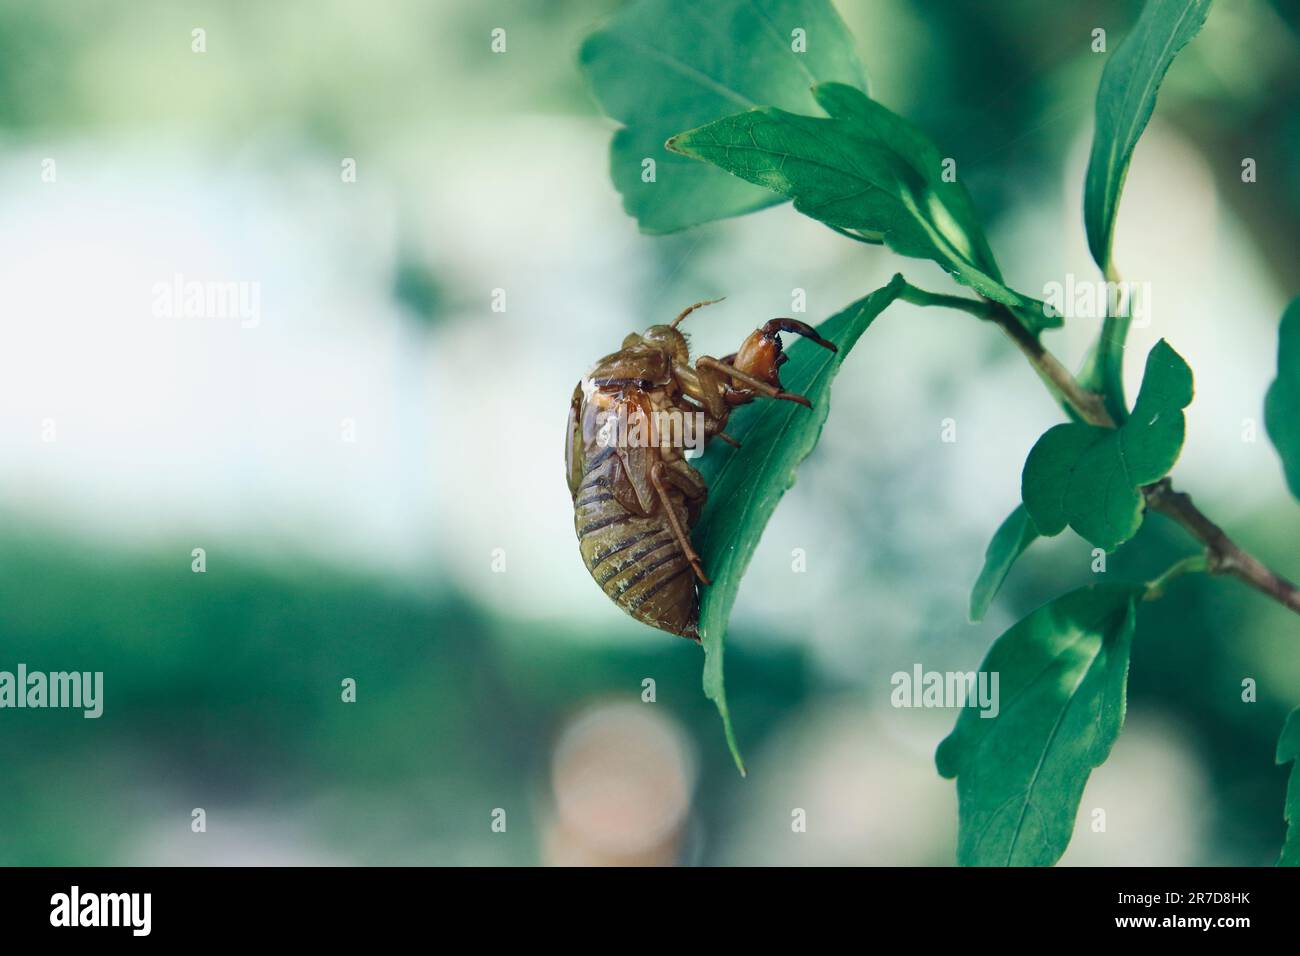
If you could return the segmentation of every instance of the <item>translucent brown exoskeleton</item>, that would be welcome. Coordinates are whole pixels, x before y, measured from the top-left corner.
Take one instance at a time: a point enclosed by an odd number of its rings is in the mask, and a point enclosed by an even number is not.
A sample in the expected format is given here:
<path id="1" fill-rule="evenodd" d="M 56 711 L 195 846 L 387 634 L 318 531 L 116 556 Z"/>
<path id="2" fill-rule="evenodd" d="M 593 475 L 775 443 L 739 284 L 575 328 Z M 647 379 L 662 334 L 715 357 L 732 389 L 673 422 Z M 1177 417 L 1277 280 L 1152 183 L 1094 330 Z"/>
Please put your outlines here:
<path id="1" fill-rule="evenodd" d="M 597 361 L 573 392 L 566 435 L 566 469 L 575 510 L 575 526 L 583 561 L 606 595 L 633 617 L 654 627 L 698 640 L 699 586 L 711 583 L 690 537 L 707 497 L 706 483 L 685 457 L 686 447 L 701 447 L 714 437 L 740 447 L 724 430 L 733 409 L 762 397 L 811 405 L 805 397 L 783 391 L 778 369 L 786 361 L 779 332 L 795 332 L 832 351 L 837 349 L 806 323 L 788 318 L 772 319 L 746 338 L 736 353 L 718 359 L 703 355 L 691 362 L 687 340 L 677 327 L 692 311 L 720 300 L 707 300 L 686 308 L 670 323 L 627 335 L 620 350 Z"/>

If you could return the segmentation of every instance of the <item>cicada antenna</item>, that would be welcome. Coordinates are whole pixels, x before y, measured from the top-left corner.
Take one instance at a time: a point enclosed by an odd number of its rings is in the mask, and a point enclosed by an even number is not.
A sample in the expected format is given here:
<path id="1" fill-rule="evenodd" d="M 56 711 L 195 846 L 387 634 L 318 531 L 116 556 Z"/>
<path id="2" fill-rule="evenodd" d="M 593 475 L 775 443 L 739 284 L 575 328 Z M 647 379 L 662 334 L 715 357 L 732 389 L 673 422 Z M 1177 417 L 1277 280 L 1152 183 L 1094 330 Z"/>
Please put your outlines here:
<path id="1" fill-rule="evenodd" d="M 703 307 L 723 301 L 726 296 L 710 300 L 704 300 L 691 305 L 684 310 L 670 323 L 670 327 L 676 328 L 678 324 L 694 311 Z"/>

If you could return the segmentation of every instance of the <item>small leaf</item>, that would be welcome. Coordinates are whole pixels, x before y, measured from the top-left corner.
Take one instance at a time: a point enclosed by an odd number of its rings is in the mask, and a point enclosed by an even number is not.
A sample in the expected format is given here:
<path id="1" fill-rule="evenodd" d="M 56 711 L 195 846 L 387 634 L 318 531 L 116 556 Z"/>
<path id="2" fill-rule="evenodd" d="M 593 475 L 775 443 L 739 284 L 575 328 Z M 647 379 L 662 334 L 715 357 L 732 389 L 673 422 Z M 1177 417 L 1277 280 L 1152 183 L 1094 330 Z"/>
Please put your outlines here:
<path id="1" fill-rule="evenodd" d="M 1182 411 L 1191 401 L 1193 393 L 1192 372 L 1183 360 L 1162 338 L 1148 355 L 1141 391 L 1130 418 L 1118 429 L 1102 428 L 1081 423 L 1067 423 L 1048 429 L 1031 450 L 1022 473 L 1022 501 L 1041 535 L 1059 534 L 1067 524 L 1093 545 L 1111 551 L 1133 536 L 1142 523 L 1144 503 L 1140 487 L 1162 478 L 1174 465 L 1183 445 L 1185 421 Z"/>
<path id="2" fill-rule="evenodd" d="M 674 133 L 754 105 L 770 103 L 799 111 L 814 107 L 809 89 L 816 81 L 835 80 L 866 87 L 865 75 L 849 32 L 828 0 L 716 0 L 705 9 L 693 0 L 641 0 L 628 5 L 584 41 L 578 56 L 604 112 L 626 125 L 615 134 L 610 153 L 611 176 L 626 209 L 647 233 L 665 233 L 775 205 L 782 200 L 769 192 L 665 151 L 664 142 Z M 792 47 L 792 30 L 803 29 L 807 50 L 796 53 Z M 656 162 L 654 182 L 643 182 L 643 160 Z"/>
<path id="3" fill-rule="evenodd" d="M 1288 785 L 1284 813 L 1284 818 L 1288 824 L 1285 842 L 1278 861 L 1278 866 L 1300 866 L 1300 707 L 1290 712 L 1279 739 L 1276 754 L 1276 763 L 1282 765 L 1294 761 Z"/>
<path id="4" fill-rule="evenodd" d="M 811 409 L 786 401 L 759 400 L 734 411 L 726 431 L 741 443 L 739 450 L 715 441 L 696 466 L 708 485 L 708 501 L 691 536 L 713 583 L 701 589 L 700 630 L 705 654 L 704 691 L 719 709 L 730 750 L 742 774 L 744 768 L 732 727 L 726 699 L 723 672 L 724 636 L 729 615 L 744 574 L 764 528 L 785 491 L 794 483 L 797 466 L 815 447 L 828 414 L 831 381 L 850 350 L 875 317 L 900 295 L 906 283 L 897 275 L 890 283 L 821 323 L 817 331 L 839 348 L 833 353 L 805 339 L 796 340 L 785 353 L 789 358 L 780 371 L 785 390 L 806 396 L 813 404 Z"/>
<path id="5" fill-rule="evenodd" d="M 1060 316 L 1046 316 L 1040 304 L 1005 287 L 967 192 L 959 182 L 943 182 L 943 159 L 937 147 L 918 130 L 852 86 L 826 82 L 815 87 L 814 96 L 830 117 L 806 116 L 768 106 L 732 115 L 672 137 L 668 149 L 702 160 L 793 200 L 797 210 L 836 229 L 853 231 L 873 241 L 881 240 L 901 255 L 934 260 L 958 280 L 991 299 L 1012 308 L 1031 331 L 1060 324 Z"/>
<path id="6" fill-rule="evenodd" d="M 1084 209 L 1087 237 L 1094 260 L 1108 277 L 1112 274 L 1111 252 L 1117 209 L 1132 153 L 1153 111 L 1161 82 L 1177 54 L 1199 31 L 1208 14 L 1211 0 L 1147 0 L 1137 23 L 1110 55 L 1103 71 L 1097 95 L 1094 139 L 1085 184 Z"/>
<path id="7" fill-rule="evenodd" d="M 1033 612 L 999 637 L 981 665 L 981 671 L 998 675 L 996 717 L 986 718 L 976 709 L 963 709 L 951 734 L 939 746 L 935 760 L 941 776 L 957 778 L 959 805 L 958 863 L 962 865 L 1052 865 L 1069 844 L 1080 798 L 1091 770 L 1106 759 L 1124 720 L 1127 674 L 1138 587 L 1099 584 L 1068 593 Z"/>
<path id="8" fill-rule="evenodd" d="M 1281 457 L 1288 484 L 1293 495 L 1300 500 L 1300 297 L 1296 297 L 1289 305 L 1283 315 L 1279 329 L 1278 374 L 1267 394 L 1265 404 L 1265 422 L 1268 433 Z"/>
<path id="9" fill-rule="evenodd" d="M 1039 535 L 1024 506 L 1020 504 L 1008 517 L 996 531 L 986 550 L 984 565 L 970 595 L 969 616 L 972 622 L 979 622 L 983 617 L 1014 563 L 1018 558 Z"/>

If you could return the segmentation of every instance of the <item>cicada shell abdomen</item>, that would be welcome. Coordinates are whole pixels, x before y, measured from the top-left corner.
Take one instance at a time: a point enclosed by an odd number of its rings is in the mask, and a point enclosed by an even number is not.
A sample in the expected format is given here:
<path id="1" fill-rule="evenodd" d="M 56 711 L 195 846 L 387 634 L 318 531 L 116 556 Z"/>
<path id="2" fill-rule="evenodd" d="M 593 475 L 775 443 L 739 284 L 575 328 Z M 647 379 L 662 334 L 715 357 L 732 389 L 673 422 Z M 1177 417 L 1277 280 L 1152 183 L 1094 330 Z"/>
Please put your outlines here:
<path id="1" fill-rule="evenodd" d="M 575 527 L 584 564 L 607 596 L 635 618 L 657 628 L 697 639 L 698 601 L 693 572 L 663 515 L 640 516 L 621 505 L 614 491 L 615 483 L 623 480 L 621 463 L 611 449 L 603 451 L 585 474 L 575 499 Z M 679 516 L 685 522 L 687 509 L 680 505 Z"/>
<path id="2" fill-rule="evenodd" d="M 590 416 L 579 391 L 575 393 L 568 434 L 570 487 L 573 494 L 575 527 L 584 564 L 607 596 L 633 617 L 654 627 L 697 640 L 698 600 L 694 574 L 661 510 L 643 515 L 636 508 L 637 497 L 630 476 L 625 473 L 623 461 L 613 447 L 603 447 L 585 434 L 583 425 Z M 683 525 L 689 524 L 686 504 L 674 495 L 674 506 Z"/>

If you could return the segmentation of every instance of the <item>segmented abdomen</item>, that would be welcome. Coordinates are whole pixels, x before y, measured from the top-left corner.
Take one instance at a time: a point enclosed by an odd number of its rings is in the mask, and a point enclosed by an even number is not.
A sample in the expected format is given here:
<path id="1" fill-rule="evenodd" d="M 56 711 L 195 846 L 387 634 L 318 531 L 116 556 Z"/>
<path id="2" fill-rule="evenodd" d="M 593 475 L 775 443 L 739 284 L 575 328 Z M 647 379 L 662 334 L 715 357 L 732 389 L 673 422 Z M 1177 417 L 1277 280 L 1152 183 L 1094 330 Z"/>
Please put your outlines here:
<path id="1" fill-rule="evenodd" d="M 693 571 L 679 547 L 663 513 L 642 516 L 625 509 L 613 495 L 612 484 L 622 468 L 617 458 L 607 450 L 590 461 L 575 497 L 575 526 L 584 563 L 607 596 L 635 618 L 661 629 L 697 640 L 698 601 Z M 685 508 L 678 511 L 685 524 Z"/>

